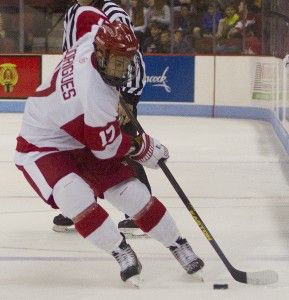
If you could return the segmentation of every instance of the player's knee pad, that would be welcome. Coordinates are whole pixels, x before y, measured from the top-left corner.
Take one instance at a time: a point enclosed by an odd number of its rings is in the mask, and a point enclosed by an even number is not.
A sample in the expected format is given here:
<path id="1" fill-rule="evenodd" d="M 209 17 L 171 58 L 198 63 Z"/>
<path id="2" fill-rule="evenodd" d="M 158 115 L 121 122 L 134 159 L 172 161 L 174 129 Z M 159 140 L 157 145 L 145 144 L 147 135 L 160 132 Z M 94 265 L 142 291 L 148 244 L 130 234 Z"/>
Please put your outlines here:
<path id="1" fill-rule="evenodd" d="M 53 190 L 53 194 L 54 200 L 57 205 L 67 217 L 73 219 L 94 203 L 95 203 L 95 200 L 93 192 L 88 185 L 81 177 L 74 173 L 70 173 L 58 181 L 55 185 Z"/>
<path id="2" fill-rule="evenodd" d="M 142 210 L 150 200 L 151 196 L 146 186 L 137 179 L 133 178 L 135 179 L 130 179 L 119 184 L 109 189 L 104 194 L 105 199 L 107 200 L 121 211 L 132 217 Z"/>

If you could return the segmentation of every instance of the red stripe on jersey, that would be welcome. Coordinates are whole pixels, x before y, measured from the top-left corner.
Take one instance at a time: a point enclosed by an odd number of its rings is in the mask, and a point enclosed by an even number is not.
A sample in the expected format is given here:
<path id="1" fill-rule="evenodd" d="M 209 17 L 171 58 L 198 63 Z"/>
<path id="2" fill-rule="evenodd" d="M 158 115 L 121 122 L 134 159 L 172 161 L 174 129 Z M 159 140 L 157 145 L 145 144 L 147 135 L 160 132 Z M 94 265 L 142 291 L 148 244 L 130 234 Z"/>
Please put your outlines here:
<path id="1" fill-rule="evenodd" d="M 23 172 L 23 174 L 28 182 L 37 193 L 42 199 L 46 200 L 43 196 L 38 187 L 31 177 L 28 173 L 23 166 L 16 165 L 16 166 L 19 170 Z"/>
<path id="2" fill-rule="evenodd" d="M 54 151 L 58 151 L 60 149 L 53 147 L 39 147 L 35 145 L 30 143 L 21 136 L 18 136 L 17 139 L 17 143 L 16 150 L 21 153 L 27 153 L 35 151 L 40 152 Z"/>
<path id="3" fill-rule="evenodd" d="M 152 197 L 150 201 L 148 203 L 133 219 L 135 223 L 140 228 L 145 232 L 148 232 L 156 226 L 162 218 L 166 211 L 166 210 L 165 206 L 157 199 L 158 198 Z"/>
<path id="4" fill-rule="evenodd" d="M 84 114 L 82 114 L 62 126 L 61 127 L 61 128 L 78 141 L 84 145 L 85 145 L 84 132 Z"/>
<path id="5" fill-rule="evenodd" d="M 87 33 L 92 31 L 91 30 L 93 25 L 97 25 L 99 21 L 99 20 L 103 19 L 104 20 L 108 20 L 104 16 L 92 11 L 85 11 L 79 15 L 77 19 L 76 26 L 76 41 L 78 40 Z"/>
<path id="6" fill-rule="evenodd" d="M 54 209 L 58 209 L 58 207 L 55 203 L 52 195 L 47 199 L 44 198 L 36 184 L 28 173 L 23 166 L 16 165 L 17 168 L 21 171 L 28 182 L 35 191 L 39 196 L 41 198 Z"/>
<path id="7" fill-rule="evenodd" d="M 48 96 L 54 92 L 55 92 L 56 88 L 56 82 L 58 74 L 60 70 L 59 68 L 54 74 L 51 80 L 51 82 L 50 86 L 46 89 L 40 91 L 36 91 L 32 96 L 33 97 L 44 97 Z"/>
<path id="8" fill-rule="evenodd" d="M 100 206 L 96 203 L 95 203 L 90 206 L 73 220 L 75 225 L 76 230 L 85 238 L 99 228 L 107 218 L 108 217 L 108 213 Z"/>

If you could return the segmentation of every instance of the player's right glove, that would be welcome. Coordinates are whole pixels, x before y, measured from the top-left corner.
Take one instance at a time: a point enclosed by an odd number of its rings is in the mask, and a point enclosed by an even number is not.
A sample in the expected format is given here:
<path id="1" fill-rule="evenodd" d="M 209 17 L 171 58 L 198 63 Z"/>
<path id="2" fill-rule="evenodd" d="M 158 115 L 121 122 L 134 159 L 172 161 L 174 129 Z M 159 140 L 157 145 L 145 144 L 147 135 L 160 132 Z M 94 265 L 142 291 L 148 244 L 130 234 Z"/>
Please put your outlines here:
<path id="1" fill-rule="evenodd" d="M 130 157 L 144 166 L 150 168 L 155 169 L 159 168 L 159 167 L 158 163 L 160 159 L 166 160 L 169 158 L 169 154 L 168 149 L 157 140 L 144 133 L 143 134 L 138 136 L 134 138 L 135 150 L 129 154 Z"/>

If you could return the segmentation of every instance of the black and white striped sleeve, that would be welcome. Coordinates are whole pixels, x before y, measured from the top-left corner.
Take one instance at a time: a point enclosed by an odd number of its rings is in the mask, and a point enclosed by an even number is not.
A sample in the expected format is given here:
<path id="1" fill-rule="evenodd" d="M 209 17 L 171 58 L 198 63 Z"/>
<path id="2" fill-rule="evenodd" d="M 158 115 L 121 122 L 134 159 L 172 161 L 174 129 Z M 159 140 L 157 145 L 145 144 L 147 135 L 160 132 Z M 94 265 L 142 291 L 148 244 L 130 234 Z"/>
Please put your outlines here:
<path id="1" fill-rule="evenodd" d="M 129 16 L 128 15 L 121 7 L 114 3 L 110 1 L 105 1 L 103 6 L 102 9 L 102 10 L 104 13 L 108 18 L 110 22 L 117 20 L 121 22 L 126 24 L 128 26 L 133 30 L 133 25 Z"/>
<path id="2" fill-rule="evenodd" d="M 71 48 L 75 43 L 76 42 L 75 37 L 75 30 L 76 32 L 75 21 L 76 13 L 77 9 L 81 6 L 78 4 L 76 4 L 69 8 L 69 9 L 65 15 L 64 20 L 64 26 L 63 45 L 62 50 L 64 52 Z"/>

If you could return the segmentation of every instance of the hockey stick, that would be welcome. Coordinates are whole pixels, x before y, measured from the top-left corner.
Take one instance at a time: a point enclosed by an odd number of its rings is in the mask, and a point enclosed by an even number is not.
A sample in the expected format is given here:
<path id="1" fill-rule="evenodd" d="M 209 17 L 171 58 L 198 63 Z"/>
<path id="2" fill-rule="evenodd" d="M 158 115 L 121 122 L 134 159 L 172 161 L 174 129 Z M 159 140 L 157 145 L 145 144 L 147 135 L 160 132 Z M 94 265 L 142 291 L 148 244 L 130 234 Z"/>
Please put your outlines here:
<path id="1" fill-rule="evenodd" d="M 219 256 L 234 279 L 239 282 L 247 284 L 260 285 L 266 285 L 276 283 L 278 280 L 278 275 L 275 271 L 269 270 L 260 271 L 254 272 L 247 272 L 241 271 L 233 267 L 224 254 L 217 243 L 204 223 L 194 208 L 185 194 L 172 174 L 163 160 L 159 160 L 159 165 L 162 170 L 169 181 L 177 193 L 204 235 L 210 243 Z M 120 103 L 123 108 L 130 119 L 132 123 L 140 134 L 144 133 L 145 131 L 127 106 L 123 98 L 120 96 Z"/>

